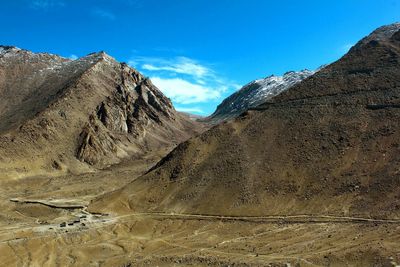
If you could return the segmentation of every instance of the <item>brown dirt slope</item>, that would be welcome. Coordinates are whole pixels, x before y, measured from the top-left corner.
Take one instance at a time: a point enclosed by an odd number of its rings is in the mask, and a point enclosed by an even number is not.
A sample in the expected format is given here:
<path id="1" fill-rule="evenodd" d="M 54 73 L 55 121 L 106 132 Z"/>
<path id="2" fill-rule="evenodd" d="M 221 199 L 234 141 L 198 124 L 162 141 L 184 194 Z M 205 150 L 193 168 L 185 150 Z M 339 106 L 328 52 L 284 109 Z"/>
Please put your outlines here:
<path id="1" fill-rule="evenodd" d="M 90 210 L 105 212 L 126 212 L 148 210 L 181 213 L 232 215 L 287 215 L 310 214 L 391 218 L 400 218 L 400 24 L 393 24 L 379 29 L 356 45 L 347 55 L 291 89 L 233 121 L 216 126 L 201 135 L 181 144 L 146 174 L 120 190 L 108 194 L 91 203 Z"/>
<path id="2" fill-rule="evenodd" d="M 175 111 L 171 102 L 150 81 L 124 63 L 119 63 L 103 52 L 95 53 L 74 61 L 44 53 L 38 54 L 12 47 L 1 46 L 0 54 L 0 178 L 11 177 L 32 176 L 42 174 L 80 173 L 106 167 L 132 156 L 139 157 L 157 149 L 175 145 L 187 139 L 201 128 L 199 124 Z"/>

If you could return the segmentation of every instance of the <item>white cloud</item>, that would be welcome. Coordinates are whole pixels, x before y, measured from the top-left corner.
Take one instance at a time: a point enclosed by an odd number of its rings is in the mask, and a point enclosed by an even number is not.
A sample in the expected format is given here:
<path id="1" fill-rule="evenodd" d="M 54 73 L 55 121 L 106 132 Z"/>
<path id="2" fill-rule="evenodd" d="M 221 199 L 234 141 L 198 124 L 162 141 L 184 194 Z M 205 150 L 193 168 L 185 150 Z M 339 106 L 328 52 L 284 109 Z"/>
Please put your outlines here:
<path id="1" fill-rule="evenodd" d="M 146 74 L 159 89 L 176 104 L 191 105 L 198 103 L 205 103 L 209 101 L 219 102 L 228 90 L 237 90 L 238 85 L 218 75 L 216 71 L 207 65 L 203 64 L 196 60 L 181 56 L 181 57 L 166 58 L 146 57 L 136 57 L 130 60 L 128 63 Z M 193 106 L 186 107 L 196 109 Z"/>
<path id="2" fill-rule="evenodd" d="M 199 64 L 192 60 L 184 57 L 179 57 L 173 62 L 163 62 L 157 66 L 152 64 L 143 64 L 142 67 L 143 69 L 151 71 L 166 71 L 189 75 L 194 76 L 200 78 L 211 75 L 212 71 L 208 68 Z"/>
<path id="3" fill-rule="evenodd" d="M 65 6 L 65 2 L 61 0 L 33 0 L 35 1 L 31 1 L 30 4 L 31 7 L 37 9 L 46 9 L 54 7 L 61 7 Z"/>
<path id="4" fill-rule="evenodd" d="M 152 82 L 168 97 L 172 99 L 172 101 L 182 104 L 190 104 L 195 103 L 204 102 L 217 99 L 221 97 L 221 92 L 225 91 L 226 87 L 222 86 L 217 88 L 213 88 L 190 82 L 181 78 L 171 78 L 151 77 Z"/>
<path id="5" fill-rule="evenodd" d="M 141 64 L 141 68 L 145 70 L 152 71 L 163 71 L 175 73 L 179 74 L 183 74 L 200 78 L 213 76 L 214 72 L 209 68 L 203 65 L 192 59 L 185 57 L 177 57 L 172 59 L 168 59 L 149 57 L 138 57 L 130 61 L 130 64 L 137 66 Z"/>
<path id="6" fill-rule="evenodd" d="M 116 18 L 116 16 L 112 13 L 109 11 L 99 8 L 94 8 L 92 11 L 93 15 L 106 19 L 111 20 L 115 20 Z"/>
<path id="7" fill-rule="evenodd" d="M 74 54 L 71 54 L 68 58 L 72 60 L 74 60 L 78 59 L 78 56 Z"/>

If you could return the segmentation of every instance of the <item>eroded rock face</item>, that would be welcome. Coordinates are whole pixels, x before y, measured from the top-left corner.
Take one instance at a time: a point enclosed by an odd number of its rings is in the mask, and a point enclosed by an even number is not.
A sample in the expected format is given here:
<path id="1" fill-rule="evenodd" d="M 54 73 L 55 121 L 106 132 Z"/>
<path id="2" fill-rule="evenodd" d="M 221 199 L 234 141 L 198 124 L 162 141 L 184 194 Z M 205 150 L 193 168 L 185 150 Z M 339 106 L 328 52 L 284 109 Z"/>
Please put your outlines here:
<path id="1" fill-rule="evenodd" d="M 78 149 L 77 158 L 86 163 L 93 165 L 103 165 L 105 157 L 108 162 L 113 158 L 118 149 L 116 143 L 115 137 L 110 133 L 102 129 L 102 126 L 97 124 L 96 118 L 92 117 L 91 116 L 90 123 L 84 127 L 79 137 L 79 145 Z"/>
<path id="2" fill-rule="evenodd" d="M 89 123 L 85 126 L 80 135 L 80 140 L 77 153 L 78 159 L 91 165 L 104 165 L 105 162 L 111 162 L 116 160 L 115 158 L 122 140 L 116 136 L 123 135 L 131 136 L 137 139 L 145 137 L 146 131 L 146 127 L 154 126 L 163 127 L 163 120 L 175 120 L 175 111 L 170 100 L 163 95 L 150 81 L 130 68 L 126 64 L 121 64 L 121 81 L 116 86 L 116 90 L 108 97 L 97 106 L 95 114 L 91 115 Z"/>
<path id="3" fill-rule="evenodd" d="M 127 118 L 127 114 L 126 110 L 121 108 L 118 106 L 111 106 L 107 104 L 103 103 L 102 103 L 98 109 L 97 114 L 98 118 L 106 127 L 112 131 L 124 133 L 128 133 Z"/>

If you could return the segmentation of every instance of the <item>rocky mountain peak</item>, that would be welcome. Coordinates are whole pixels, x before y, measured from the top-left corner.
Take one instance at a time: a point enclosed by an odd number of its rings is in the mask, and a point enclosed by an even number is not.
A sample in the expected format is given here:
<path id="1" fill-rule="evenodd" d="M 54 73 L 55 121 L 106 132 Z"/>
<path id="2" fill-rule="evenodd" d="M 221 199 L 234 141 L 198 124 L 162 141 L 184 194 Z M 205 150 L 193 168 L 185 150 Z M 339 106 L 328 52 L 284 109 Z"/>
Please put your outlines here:
<path id="1" fill-rule="evenodd" d="M 94 168 L 101 168 L 117 163 L 128 156 L 145 154 L 160 147 L 168 147 L 186 139 L 197 130 L 200 125 L 175 111 L 170 100 L 146 78 L 136 70 L 124 63 L 120 63 L 103 51 L 90 54 L 75 60 L 68 59 L 47 53 L 37 53 L 12 47 L 0 46 L 0 99 L 5 99 L 0 106 L 0 140 L 4 141 L 0 147 L 0 158 L 9 158 L 11 154 L 18 154 L 22 162 L 26 156 L 35 158 L 39 173 L 50 172 L 53 165 L 58 166 L 57 171 L 73 170 L 79 172 Z M 0 159 L 0 171 L 6 173 L 2 168 L 3 164 Z M 44 154 L 42 147 L 48 148 Z"/>
<path id="2" fill-rule="evenodd" d="M 399 22 L 383 26 L 378 28 L 372 32 L 372 33 L 361 40 L 354 46 L 355 49 L 363 46 L 371 42 L 386 42 L 390 40 L 396 33 L 400 31 L 400 22 Z"/>
<path id="3" fill-rule="evenodd" d="M 400 42 L 400 23 L 395 23 L 377 29 L 357 43 L 350 51 L 339 60 L 321 69 L 314 75 L 308 79 L 308 83 L 301 83 L 271 99 L 269 102 L 278 102 L 293 101 L 297 99 L 306 99 L 330 95 L 334 95 L 381 90 L 388 88 L 396 88 L 400 85 L 398 77 L 398 63 L 400 52 L 399 48 Z M 315 83 L 319 83 L 324 80 L 324 86 L 314 90 L 310 84 Z M 368 86 L 365 84 L 368 79 Z M 346 76 L 346 79 L 341 78 Z"/>
<path id="4" fill-rule="evenodd" d="M 98 51 L 100 52 L 95 52 L 91 53 L 84 57 L 83 58 L 91 59 L 92 60 L 96 61 L 100 61 L 104 60 L 110 62 L 117 63 L 117 62 L 113 57 L 109 55 L 104 51 Z"/>
<path id="5" fill-rule="evenodd" d="M 0 45 L 0 55 L 11 51 L 17 51 L 22 50 L 14 46 Z"/>

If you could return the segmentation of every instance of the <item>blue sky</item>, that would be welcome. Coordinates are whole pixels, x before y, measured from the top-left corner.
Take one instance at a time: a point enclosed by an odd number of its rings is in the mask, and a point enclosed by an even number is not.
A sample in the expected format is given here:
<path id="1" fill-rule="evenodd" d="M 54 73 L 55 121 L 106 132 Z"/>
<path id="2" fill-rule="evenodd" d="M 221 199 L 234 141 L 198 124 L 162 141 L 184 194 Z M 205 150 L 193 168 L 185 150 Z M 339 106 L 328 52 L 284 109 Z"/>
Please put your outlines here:
<path id="1" fill-rule="evenodd" d="M 212 113 L 221 101 L 240 87 L 252 80 L 275 74 L 280 75 L 289 70 L 315 69 L 324 64 L 333 62 L 342 56 L 353 44 L 379 26 L 400 20 L 400 0 L 308 0 L 298 1 L 282 0 L 278 1 L 258 0 L 75 0 L 0 0 L 0 21 L 1 25 L 0 44 L 13 45 L 37 52 L 49 52 L 72 58 L 83 56 L 91 52 L 103 50 L 120 61 L 127 62 L 149 77 L 173 102 L 177 109 L 204 115 Z"/>

